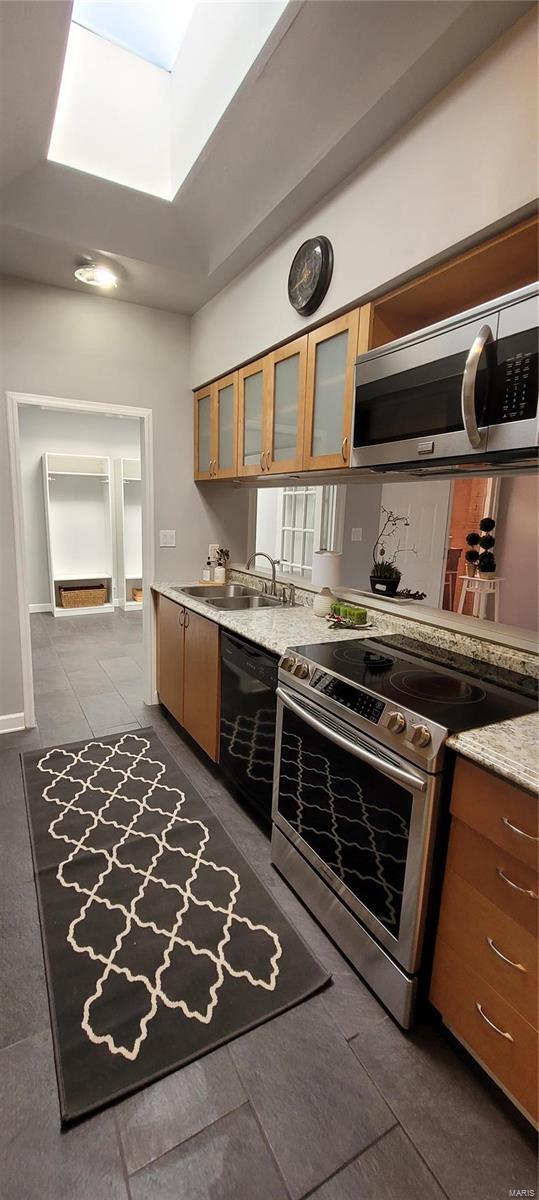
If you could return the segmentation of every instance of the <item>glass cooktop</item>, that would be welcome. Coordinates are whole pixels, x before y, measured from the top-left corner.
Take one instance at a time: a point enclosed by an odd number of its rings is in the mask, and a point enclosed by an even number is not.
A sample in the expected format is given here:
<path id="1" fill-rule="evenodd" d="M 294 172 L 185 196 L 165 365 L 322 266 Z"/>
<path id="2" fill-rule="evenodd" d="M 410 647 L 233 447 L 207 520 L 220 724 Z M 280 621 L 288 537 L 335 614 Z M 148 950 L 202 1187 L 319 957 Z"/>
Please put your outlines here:
<path id="1" fill-rule="evenodd" d="M 537 707 L 537 681 L 529 677 L 399 635 L 389 635 L 374 639 L 364 639 L 300 646 L 293 649 L 322 669 L 337 673 L 341 678 L 377 694 L 385 700 L 412 710 L 419 715 L 455 732 L 490 724 L 534 711 Z"/>

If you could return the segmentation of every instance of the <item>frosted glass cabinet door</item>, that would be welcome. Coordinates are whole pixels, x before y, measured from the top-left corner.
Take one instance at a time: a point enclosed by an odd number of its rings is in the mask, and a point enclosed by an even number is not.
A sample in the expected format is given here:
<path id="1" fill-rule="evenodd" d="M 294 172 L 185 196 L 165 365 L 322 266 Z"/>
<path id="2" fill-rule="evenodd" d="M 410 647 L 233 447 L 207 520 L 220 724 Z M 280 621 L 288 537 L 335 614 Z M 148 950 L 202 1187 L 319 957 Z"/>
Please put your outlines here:
<path id="1" fill-rule="evenodd" d="M 195 422 L 195 479 L 210 478 L 213 470 L 213 388 L 195 394 L 194 418 Z"/>
<path id="2" fill-rule="evenodd" d="M 354 365 L 358 344 L 359 310 L 355 310 L 309 334 L 308 345 L 304 468 L 333 468 L 348 465 L 350 457 L 350 441 L 354 388 Z"/>
<path id="3" fill-rule="evenodd" d="M 262 359 L 240 370 L 238 387 L 239 393 L 238 409 L 239 413 L 239 435 L 238 474 L 243 476 L 260 474 L 265 470 L 264 443 L 266 416 L 267 374 L 267 359 Z"/>
<path id="4" fill-rule="evenodd" d="M 233 477 L 236 473 L 237 461 L 237 373 L 233 373 L 219 381 L 215 386 L 215 412 L 217 441 L 216 460 L 213 475 L 220 478 Z"/>
<path id="5" fill-rule="evenodd" d="M 303 423 L 307 350 L 307 337 L 303 336 L 273 352 L 269 357 L 269 377 L 268 422 L 264 462 L 266 469 L 277 473 L 300 469 L 302 456 Z"/>

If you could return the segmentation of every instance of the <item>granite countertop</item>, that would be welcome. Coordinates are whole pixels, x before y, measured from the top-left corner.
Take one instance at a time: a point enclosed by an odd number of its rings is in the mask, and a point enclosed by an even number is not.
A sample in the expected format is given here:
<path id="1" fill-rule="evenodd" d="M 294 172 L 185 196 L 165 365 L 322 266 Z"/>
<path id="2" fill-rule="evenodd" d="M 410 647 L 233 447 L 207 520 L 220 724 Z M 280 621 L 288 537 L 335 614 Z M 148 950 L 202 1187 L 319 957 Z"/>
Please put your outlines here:
<path id="1" fill-rule="evenodd" d="M 450 736 L 447 743 L 449 747 L 465 757 L 505 778 L 510 782 L 529 791 L 539 791 L 539 713 L 535 712 L 491 725 Z"/>
<path id="2" fill-rule="evenodd" d="M 331 630 L 324 618 L 316 617 L 309 606 L 275 607 L 232 612 L 216 609 L 193 597 L 185 595 L 179 590 L 182 586 L 193 586 L 186 584 L 153 584 L 153 590 L 195 611 L 231 631 L 247 638 L 280 656 L 289 647 L 326 642 L 342 641 L 396 631 L 395 617 L 389 622 L 385 620 L 385 614 L 372 609 L 373 626 L 363 629 Z M 492 725 L 450 736 L 447 744 L 453 750 L 505 778 L 512 783 L 530 791 L 539 791 L 539 712 L 526 715 Z M 402 632 L 406 629 L 407 622 L 402 622 Z"/>
<path id="3" fill-rule="evenodd" d="M 193 586 L 188 584 L 153 584 L 153 590 L 197 612 L 230 631 L 245 637 L 279 655 L 283 654 L 287 648 L 307 644 L 348 640 L 362 636 L 369 637 L 385 631 L 383 619 L 375 619 L 374 624 L 368 628 L 331 630 L 325 618 L 315 616 L 311 607 L 297 605 L 293 607 L 279 606 L 247 610 L 230 611 L 216 609 L 200 600 L 182 593 L 180 587 Z"/>

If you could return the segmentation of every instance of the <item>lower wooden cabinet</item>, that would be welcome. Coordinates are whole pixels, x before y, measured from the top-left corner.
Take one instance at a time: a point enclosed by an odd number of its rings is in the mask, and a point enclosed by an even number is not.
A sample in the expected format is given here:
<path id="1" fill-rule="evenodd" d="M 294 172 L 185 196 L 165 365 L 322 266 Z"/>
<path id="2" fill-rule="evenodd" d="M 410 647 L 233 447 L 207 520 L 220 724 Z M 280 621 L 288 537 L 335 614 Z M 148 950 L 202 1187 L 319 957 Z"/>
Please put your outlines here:
<path id="1" fill-rule="evenodd" d="M 218 761 L 219 739 L 220 688 L 220 654 L 218 625 L 160 594 L 156 597 L 157 613 L 157 689 L 160 701 L 209 756 L 214 761 Z"/>
<path id="2" fill-rule="evenodd" d="M 447 1025 L 535 1123 L 538 1117 L 538 954 L 537 925 L 539 886 L 535 856 L 529 852 L 537 835 L 537 798 L 476 766 L 458 761 L 451 800 L 452 819 L 429 998 Z"/>
<path id="3" fill-rule="evenodd" d="M 219 628 L 217 624 L 186 608 L 184 620 L 183 710 L 183 726 L 214 761 L 218 761 L 220 693 L 220 671 Z"/>
<path id="4" fill-rule="evenodd" d="M 161 702 L 181 725 L 183 721 L 183 685 L 184 663 L 184 630 L 183 625 L 185 609 L 162 595 L 157 595 L 157 690 Z"/>

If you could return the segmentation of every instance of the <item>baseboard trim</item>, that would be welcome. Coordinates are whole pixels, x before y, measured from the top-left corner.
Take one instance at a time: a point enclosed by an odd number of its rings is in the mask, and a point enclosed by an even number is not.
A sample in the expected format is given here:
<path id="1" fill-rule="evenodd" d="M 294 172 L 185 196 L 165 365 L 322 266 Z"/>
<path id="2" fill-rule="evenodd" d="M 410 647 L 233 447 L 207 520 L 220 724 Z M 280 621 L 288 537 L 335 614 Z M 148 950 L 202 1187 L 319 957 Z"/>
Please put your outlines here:
<path id="1" fill-rule="evenodd" d="M 37 613 L 52 612 L 52 606 L 50 602 L 49 603 L 33 604 L 29 604 L 28 608 L 30 614 Z"/>
<path id="2" fill-rule="evenodd" d="M 15 732 L 25 728 L 25 715 L 24 712 L 0 715 L 0 734 Z"/>

